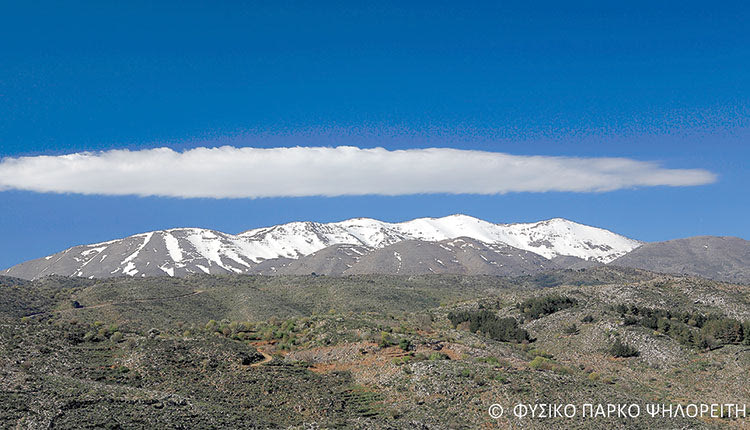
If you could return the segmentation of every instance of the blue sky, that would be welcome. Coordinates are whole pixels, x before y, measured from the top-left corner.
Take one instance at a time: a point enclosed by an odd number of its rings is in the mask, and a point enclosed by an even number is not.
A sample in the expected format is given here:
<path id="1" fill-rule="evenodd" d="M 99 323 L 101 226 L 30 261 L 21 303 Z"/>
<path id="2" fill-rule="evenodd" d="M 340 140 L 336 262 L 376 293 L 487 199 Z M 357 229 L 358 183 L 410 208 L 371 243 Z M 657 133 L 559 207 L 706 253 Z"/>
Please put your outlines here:
<path id="1" fill-rule="evenodd" d="M 750 9 L 741 3 L 644 2 L 610 6 L 599 2 L 520 5 L 477 2 L 469 7 L 453 2 L 380 2 L 376 5 L 353 6 L 350 2 L 239 4 L 232 2 L 131 2 L 126 5 L 109 2 L 4 2 L 0 26 L 0 157 L 56 155 L 87 151 L 168 147 L 177 151 L 225 145 L 260 148 L 345 145 L 389 150 L 432 147 L 469 149 L 523 155 L 625 158 L 656 162 L 667 169 L 705 169 L 717 175 L 717 182 L 699 186 L 626 188 L 609 192 L 513 192 L 499 195 L 431 194 L 392 196 L 288 197 L 226 199 L 117 196 L 42 193 L 12 189 L 0 192 L 0 268 L 82 243 L 100 241 L 150 230 L 182 226 L 206 227 L 234 233 L 250 228 L 295 220 L 333 221 L 362 215 L 396 222 L 417 217 L 465 213 L 496 222 L 526 222 L 558 216 L 606 228 L 642 240 L 660 240 L 702 234 L 750 236 L 747 162 L 750 158 L 750 38 L 746 26 Z"/>

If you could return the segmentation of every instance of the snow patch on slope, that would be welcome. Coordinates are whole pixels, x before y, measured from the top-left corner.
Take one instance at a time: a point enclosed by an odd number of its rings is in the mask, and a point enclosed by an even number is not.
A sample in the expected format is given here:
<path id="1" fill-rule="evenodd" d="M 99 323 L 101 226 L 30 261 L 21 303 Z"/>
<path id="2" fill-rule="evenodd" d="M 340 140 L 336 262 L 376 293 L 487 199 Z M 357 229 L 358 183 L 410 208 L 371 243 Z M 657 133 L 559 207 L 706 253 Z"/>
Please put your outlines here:
<path id="1" fill-rule="evenodd" d="M 173 262 L 177 263 L 181 262 L 183 257 L 181 248 L 180 248 L 178 240 L 172 235 L 168 232 L 165 232 L 164 235 L 165 244 L 170 257 Z"/>

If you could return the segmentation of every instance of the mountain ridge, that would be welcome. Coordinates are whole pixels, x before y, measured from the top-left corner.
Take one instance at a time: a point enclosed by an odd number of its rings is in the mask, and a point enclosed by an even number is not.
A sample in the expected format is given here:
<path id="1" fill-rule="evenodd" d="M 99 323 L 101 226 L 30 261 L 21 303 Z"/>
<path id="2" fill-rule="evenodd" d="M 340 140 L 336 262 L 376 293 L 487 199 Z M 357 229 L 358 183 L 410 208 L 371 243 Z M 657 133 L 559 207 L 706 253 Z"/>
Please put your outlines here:
<path id="1" fill-rule="evenodd" d="M 119 239 L 72 247 L 52 255 L 22 263 L 5 270 L 4 274 L 31 280 L 49 274 L 97 278 L 126 275 L 131 276 L 184 276 L 191 273 L 252 273 L 254 268 L 265 261 L 281 258 L 294 260 L 333 245 L 346 244 L 378 249 L 407 240 L 434 242 L 461 237 L 467 237 L 488 244 L 503 244 L 550 259 L 559 256 L 569 256 L 604 263 L 611 261 L 638 247 L 642 243 L 603 229 L 585 225 L 561 218 L 556 218 L 530 223 L 496 224 L 466 215 L 457 214 L 439 218 L 419 218 L 399 223 L 390 223 L 368 218 L 356 218 L 330 223 L 301 221 L 247 230 L 236 235 L 221 232 L 217 230 L 196 228 L 174 228 L 141 233 Z"/>
<path id="2" fill-rule="evenodd" d="M 741 238 L 730 236 L 708 236 L 702 235 L 659 242 L 647 243 L 612 261 L 608 264 L 624 267 L 636 268 L 676 275 L 690 275 L 728 282 L 750 284 L 750 242 Z"/>

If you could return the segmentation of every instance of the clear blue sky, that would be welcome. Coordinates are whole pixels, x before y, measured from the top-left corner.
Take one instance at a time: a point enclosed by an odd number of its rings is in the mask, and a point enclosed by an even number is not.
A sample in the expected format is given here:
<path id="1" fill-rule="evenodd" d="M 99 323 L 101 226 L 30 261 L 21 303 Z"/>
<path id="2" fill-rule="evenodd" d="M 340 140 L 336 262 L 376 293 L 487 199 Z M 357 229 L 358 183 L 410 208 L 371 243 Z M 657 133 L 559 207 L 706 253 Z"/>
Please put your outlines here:
<path id="1" fill-rule="evenodd" d="M 362 147 L 408 148 L 449 147 L 527 155 L 616 156 L 659 162 L 667 168 L 703 168 L 718 174 L 717 183 L 693 187 L 652 187 L 601 193 L 513 193 L 502 195 L 445 195 L 220 199 L 181 199 L 48 194 L 13 190 L 0 193 L 0 269 L 78 244 L 111 239 L 149 230 L 183 226 L 207 227 L 233 233 L 255 227 L 296 220 L 333 221 L 362 215 L 392 221 L 462 212 L 494 222 L 526 222 L 558 216 L 606 228 L 638 239 L 652 241 L 703 234 L 749 236 L 750 84 L 750 9 L 742 2 L 626 2 L 615 6 L 605 2 L 461 5 L 457 2 L 382 2 L 356 7 L 349 2 L 272 2 L 243 5 L 238 2 L 3 2 L 0 20 L 0 156 L 49 155 L 120 148 L 133 150 L 166 146 L 176 150 L 221 145 L 267 147 L 352 145 Z"/>

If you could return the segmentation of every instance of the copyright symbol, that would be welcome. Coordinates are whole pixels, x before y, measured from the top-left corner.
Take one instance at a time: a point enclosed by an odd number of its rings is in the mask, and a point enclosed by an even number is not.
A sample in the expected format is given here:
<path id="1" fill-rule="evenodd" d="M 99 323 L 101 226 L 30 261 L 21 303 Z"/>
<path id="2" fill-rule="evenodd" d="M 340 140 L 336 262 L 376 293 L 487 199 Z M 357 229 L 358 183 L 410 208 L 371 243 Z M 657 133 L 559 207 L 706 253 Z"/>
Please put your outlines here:
<path id="1" fill-rule="evenodd" d="M 504 411 L 502 406 L 498 404 L 492 404 L 489 408 L 488 412 L 490 417 L 493 419 L 497 419 L 503 416 Z"/>

